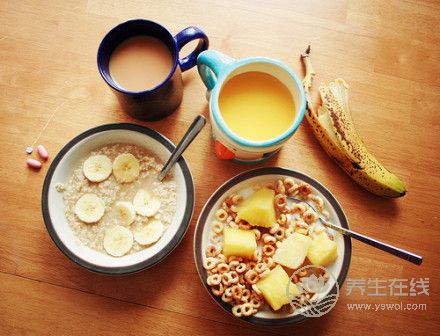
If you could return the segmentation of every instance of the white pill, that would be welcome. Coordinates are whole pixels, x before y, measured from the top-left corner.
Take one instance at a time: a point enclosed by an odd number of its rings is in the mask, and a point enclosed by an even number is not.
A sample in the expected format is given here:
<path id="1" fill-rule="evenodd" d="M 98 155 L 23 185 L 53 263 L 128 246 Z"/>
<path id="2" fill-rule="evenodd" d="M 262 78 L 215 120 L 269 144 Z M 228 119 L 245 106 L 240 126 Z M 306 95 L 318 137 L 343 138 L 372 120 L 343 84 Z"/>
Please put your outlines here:
<path id="1" fill-rule="evenodd" d="M 35 169 L 40 169 L 42 165 L 43 164 L 39 161 L 34 159 L 27 159 L 26 162 L 29 167 Z"/>
<path id="2" fill-rule="evenodd" d="M 43 145 L 38 145 L 37 147 L 37 151 L 39 155 L 42 159 L 46 161 L 47 160 L 49 156 L 48 152 Z"/>

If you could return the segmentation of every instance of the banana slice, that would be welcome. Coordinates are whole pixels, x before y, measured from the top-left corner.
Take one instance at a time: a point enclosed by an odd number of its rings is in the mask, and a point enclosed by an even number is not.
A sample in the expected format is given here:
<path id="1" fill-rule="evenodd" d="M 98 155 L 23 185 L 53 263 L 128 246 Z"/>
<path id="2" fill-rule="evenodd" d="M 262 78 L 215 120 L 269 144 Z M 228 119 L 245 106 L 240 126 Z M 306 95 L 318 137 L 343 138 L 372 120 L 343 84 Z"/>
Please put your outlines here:
<path id="1" fill-rule="evenodd" d="M 157 213 L 161 205 L 161 201 L 152 196 L 148 191 L 144 189 L 140 189 L 136 194 L 133 201 L 134 206 L 135 210 L 139 215 L 146 216 L 150 217 Z"/>
<path id="2" fill-rule="evenodd" d="M 97 222 L 101 219 L 104 214 L 105 206 L 104 202 L 96 195 L 91 193 L 89 194 L 85 194 L 79 198 L 75 205 L 75 213 L 82 222 L 89 223 L 93 223 Z"/>
<path id="3" fill-rule="evenodd" d="M 134 221 L 136 214 L 133 204 L 130 202 L 123 201 L 119 201 L 115 203 L 115 208 L 119 218 L 122 223 L 127 226 L 131 224 Z"/>
<path id="4" fill-rule="evenodd" d="M 117 156 L 113 163 L 113 173 L 116 179 L 120 183 L 126 183 L 133 182 L 139 175 L 140 170 L 140 166 L 139 162 L 134 155 L 129 153 L 125 153 Z"/>
<path id="5" fill-rule="evenodd" d="M 164 231 L 164 227 L 162 223 L 159 221 L 152 221 L 141 228 L 141 229 L 134 231 L 134 238 L 139 244 L 144 245 L 150 245 L 158 241 L 161 237 Z"/>
<path id="6" fill-rule="evenodd" d="M 83 172 L 85 176 L 89 181 L 94 182 L 99 182 L 103 181 L 109 177 L 112 171 L 112 163 L 110 159 L 105 155 L 93 155 L 86 160 L 83 165 Z"/>
<path id="7" fill-rule="evenodd" d="M 133 242 L 133 235 L 131 231 L 125 227 L 119 225 L 107 230 L 104 237 L 103 245 L 105 250 L 111 255 L 117 257 L 122 256 L 128 252 L 132 248 Z"/>

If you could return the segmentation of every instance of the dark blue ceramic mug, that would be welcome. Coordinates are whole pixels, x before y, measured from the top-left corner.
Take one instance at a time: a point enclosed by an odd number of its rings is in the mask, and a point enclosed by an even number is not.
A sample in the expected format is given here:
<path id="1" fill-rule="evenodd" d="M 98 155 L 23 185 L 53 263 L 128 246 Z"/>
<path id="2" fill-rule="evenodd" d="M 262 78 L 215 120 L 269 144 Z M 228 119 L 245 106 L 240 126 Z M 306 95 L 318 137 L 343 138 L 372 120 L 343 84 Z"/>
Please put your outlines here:
<path id="1" fill-rule="evenodd" d="M 123 109 L 135 118 L 142 120 L 159 120 L 169 115 L 180 105 L 183 94 L 183 83 L 181 73 L 195 66 L 199 54 L 208 48 L 209 44 L 209 40 L 205 33 L 196 27 L 190 27 L 186 28 L 174 36 L 163 26 L 155 22 L 142 19 L 133 19 L 120 24 L 109 31 L 100 44 L 98 51 L 97 60 L 99 71 L 102 77 L 115 93 Z M 174 61 L 172 69 L 164 81 L 157 86 L 144 91 L 135 92 L 125 90 L 112 79 L 109 69 L 109 63 L 111 55 L 117 46 L 127 39 L 139 35 L 145 35 L 157 38 L 167 46 L 172 56 Z M 180 58 L 179 53 L 183 46 L 196 39 L 200 40 L 195 50 L 186 57 Z"/>

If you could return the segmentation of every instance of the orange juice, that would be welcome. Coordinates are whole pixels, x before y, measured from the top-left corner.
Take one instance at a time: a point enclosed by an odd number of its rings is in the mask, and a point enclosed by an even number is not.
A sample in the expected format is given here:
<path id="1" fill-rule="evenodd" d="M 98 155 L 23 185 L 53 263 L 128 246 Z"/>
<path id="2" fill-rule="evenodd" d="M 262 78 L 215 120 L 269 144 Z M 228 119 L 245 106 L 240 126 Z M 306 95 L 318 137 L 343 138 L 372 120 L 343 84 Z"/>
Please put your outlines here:
<path id="1" fill-rule="evenodd" d="M 253 141 L 264 141 L 273 139 L 286 132 L 293 123 L 295 118 L 295 104 L 291 93 L 287 87 L 279 80 L 273 76 L 265 73 L 255 71 L 251 71 L 234 76 L 225 83 L 220 91 L 218 103 L 220 112 L 227 126 L 237 135 L 245 139 Z"/>

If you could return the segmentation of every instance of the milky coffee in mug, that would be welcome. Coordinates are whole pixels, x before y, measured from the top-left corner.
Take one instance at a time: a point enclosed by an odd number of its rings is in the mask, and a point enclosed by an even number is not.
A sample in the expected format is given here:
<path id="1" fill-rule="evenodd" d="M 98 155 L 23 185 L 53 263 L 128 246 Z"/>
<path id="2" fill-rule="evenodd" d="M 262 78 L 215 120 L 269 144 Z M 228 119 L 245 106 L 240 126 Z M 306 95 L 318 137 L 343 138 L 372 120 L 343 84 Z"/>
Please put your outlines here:
<path id="1" fill-rule="evenodd" d="M 209 42 L 205 33 L 196 27 L 188 27 L 173 36 L 167 29 L 158 23 L 143 19 L 134 19 L 122 23 L 110 30 L 101 42 L 98 51 L 97 61 L 100 74 L 116 95 L 122 108 L 133 117 L 142 120 L 159 120 L 171 114 L 180 105 L 183 95 L 183 88 L 182 73 L 196 65 L 197 56 L 208 47 Z M 184 57 L 180 57 L 180 51 L 184 45 L 194 40 L 199 41 L 194 51 Z"/>
<path id="2" fill-rule="evenodd" d="M 173 63 L 173 59 L 171 54 L 166 45 L 156 38 L 145 35 L 139 35 L 130 38 L 120 44 L 111 54 L 109 66 L 111 76 L 115 82 L 125 90 L 134 91 L 144 91 L 155 87 L 165 80 L 172 69 Z"/>

